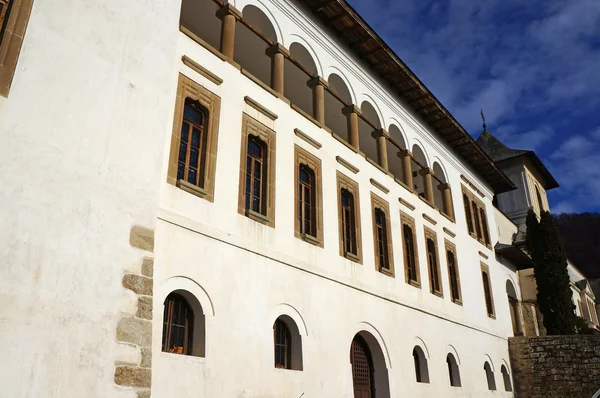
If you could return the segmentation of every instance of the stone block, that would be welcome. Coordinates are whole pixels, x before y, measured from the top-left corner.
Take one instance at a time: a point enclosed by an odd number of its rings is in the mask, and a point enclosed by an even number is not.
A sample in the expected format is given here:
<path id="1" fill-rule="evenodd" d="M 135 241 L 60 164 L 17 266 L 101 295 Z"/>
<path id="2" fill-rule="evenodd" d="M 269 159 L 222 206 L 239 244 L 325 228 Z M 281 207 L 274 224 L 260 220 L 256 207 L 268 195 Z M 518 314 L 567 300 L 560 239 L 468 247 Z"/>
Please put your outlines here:
<path id="1" fill-rule="evenodd" d="M 122 285 L 126 288 L 131 290 L 137 294 L 141 295 L 145 295 L 152 296 L 153 292 L 153 279 L 151 278 L 133 274 L 125 274 L 122 279 Z"/>
<path id="2" fill-rule="evenodd" d="M 152 258 L 147 257 L 143 259 L 141 270 L 142 270 L 142 275 L 146 276 L 147 277 L 153 277 L 153 273 L 154 259 Z"/>
<path id="3" fill-rule="evenodd" d="M 121 318 L 117 326 L 116 335 L 117 341 L 134 344 L 145 347 L 151 346 L 152 340 L 152 325 L 151 321 L 131 317 Z"/>
<path id="4" fill-rule="evenodd" d="M 114 380 L 116 384 L 121 386 L 136 387 L 140 387 L 151 388 L 151 369 L 142 368 L 129 366 L 117 366 L 115 369 Z"/>
<path id="5" fill-rule="evenodd" d="M 154 230 L 140 226 L 133 226 L 130 231 L 130 238 L 129 242 L 131 246 L 147 251 L 154 252 Z"/>
<path id="6" fill-rule="evenodd" d="M 141 360 L 140 367 L 147 368 L 151 368 L 152 364 L 152 351 L 151 347 L 147 347 L 149 348 L 142 348 L 141 351 Z"/>
<path id="7" fill-rule="evenodd" d="M 138 309 L 136 315 L 138 317 L 144 319 L 152 320 L 152 317 L 153 301 L 152 297 L 139 297 L 138 300 Z"/>
<path id="8" fill-rule="evenodd" d="M 137 398 L 150 398 L 151 394 L 151 390 L 142 390 L 137 392 Z"/>

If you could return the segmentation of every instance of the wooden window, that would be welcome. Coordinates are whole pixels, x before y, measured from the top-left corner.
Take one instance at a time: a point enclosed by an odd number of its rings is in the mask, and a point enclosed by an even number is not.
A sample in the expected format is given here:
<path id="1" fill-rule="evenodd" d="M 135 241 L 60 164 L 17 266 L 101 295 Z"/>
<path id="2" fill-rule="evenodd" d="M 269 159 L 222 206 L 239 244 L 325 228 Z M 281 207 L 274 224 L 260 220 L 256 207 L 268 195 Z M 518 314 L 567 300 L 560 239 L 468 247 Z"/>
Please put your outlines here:
<path id="1" fill-rule="evenodd" d="M 361 233 L 358 188 L 358 184 L 339 172 L 337 174 L 338 196 L 338 210 L 340 245 L 340 255 L 358 263 L 362 263 Z"/>
<path id="2" fill-rule="evenodd" d="M 238 213 L 242 214 L 255 221 L 274 227 L 275 187 L 275 132 L 243 112 L 242 123 L 242 144 L 240 164 L 240 192 L 238 202 Z"/>
<path id="3" fill-rule="evenodd" d="M 439 263 L 438 259 L 437 236 L 435 232 L 425 226 L 425 236 L 429 276 L 430 288 L 430 292 L 438 296 L 443 296 Z"/>
<path id="4" fill-rule="evenodd" d="M 415 231 L 415 220 L 405 213 L 401 212 L 402 235 L 404 255 L 405 277 L 406 282 L 415 286 L 420 287 L 420 277 L 417 246 Z"/>
<path id="5" fill-rule="evenodd" d="M 17 63 L 32 7 L 33 0 L 0 0 L 0 95 L 6 97 L 8 96 L 10 88 L 16 68 Z"/>
<path id="6" fill-rule="evenodd" d="M 456 248 L 454 244 L 447 240 L 445 240 L 446 257 L 447 263 L 449 280 L 450 286 L 451 300 L 455 303 L 462 304 L 462 300 L 460 282 L 460 277 L 458 268 L 456 252 Z"/>
<path id="7" fill-rule="evenodd" d="M 469 234 L 474 234 L 475 230 L 474 229 L 473 221 L 471 211 L 470 202 L 469 198 L 467 194 L 463 194 L 463 198 L 466 217 Z"/>
<path id="8" fill-rule="evenodd" d="M 188 302 L 180 295 L 172 292 L 165 301 L 164 306 L 162 346 L 162 351 L 172 353 L 184 355 L 192 355 L 192 330 L 194 322 L 194 314 Z"/>
<path id="9" fill-rule="evenodd" d="M 501 373 L 503 377 L 504 387 L 505 391 L 510 392 L 512 392 L 512 385 L 510 376 L 505 365 L 501 365 Z"/>
<path id="10" fill-rule="evenodd" d="M 469 234 L 487 247 L 491 249 L 491 241 L 486 211 L 484 203 L 479 199 L 463 185 L 462 188 L 465 212 Z"/>
<path id="11" fill-rule="evenodd" d="M 454 387 L 460 387 L 461 385 L 460 373 L 458 365 L 456 360 L 453 354 L 449 353 L 446 360 L 448 368 L 449 375 L 450 385 Z"/>
<path id="12" fill-rule="evenodd" d="M 378 271 L 390 276 L 394 276 L 393 255 L 389 217 L 389 206 L 387 202 L 373 193 L 371 193 L 372 214 L 374 243 L 375 261 L 376 267 Z"/>
<path id="13" fill-rule="evenodd" d="M 484 365 L 484 369 L 488 386 L 488 389 L 492 391 L 496 390 L 496 386 L 494 374 L 489 363 L 486 361 Z"/>
<path id="14" fill-rule="evenodd" d="M 429 383 L 429 379 L 427 359 L 421 347 L 415 346 L 413 350 L 413 358 L 415 371 L 416 381 L 420 383 Z"/>
<path id="15" fill-rule="evenodd" d="M 321 168 L 321 161 L 317 158 L 298 146 L 295 146 L 295 176 L 296 186 L 295 199 L 296 203 L 295 208 L 295 236 L 317 246 L 323 247 L 322 214 Z"/>
<path id="16" fill-rule="evenodd" d="M 179 80 L 175 112 L 167 177 L 167 182 L 176 186 L 183 190 L 212 202 L 214 198 L 214 184 L 216 161 L 218 126 L 220 107 L 220 98 L 185 76 L 180 75 Z"/>
<path id="17" fill-rule="evenodd" d="M 370 398 L 375 396 L 374 370 L 370 351 L 367 344 L 363 338 L 358 335 L 353 340 L 351 346 L 351 357 L 354 397 L 363 398 Z"/>
<path id="18" fill-rule="evenodd" d="M 484 291 L 485 303 L 488 316 L 495 319 L 495 312 L 494 307 L 493 296 L 488 266 L 482 263 L 481 264 L 481 268 L 483 287 Z"/>
<path id="19" fill-rule="evenodd" d="M 540 213 L 545 210 L 544 209 L 542 198 L 538 187 L 536 184 L 535 188 L 536 192 L 536 196 L 539 210 Z"/>
<path id="20" fill-rule="evenodd" d="M 289 328 L 282 320 L 278 319 L 275 323 L 273 328 L 274 332 L 274 349 L 275 367 L 283 369 L 291 369 L 291 355 L 292 351 L 291 334 Z"/>

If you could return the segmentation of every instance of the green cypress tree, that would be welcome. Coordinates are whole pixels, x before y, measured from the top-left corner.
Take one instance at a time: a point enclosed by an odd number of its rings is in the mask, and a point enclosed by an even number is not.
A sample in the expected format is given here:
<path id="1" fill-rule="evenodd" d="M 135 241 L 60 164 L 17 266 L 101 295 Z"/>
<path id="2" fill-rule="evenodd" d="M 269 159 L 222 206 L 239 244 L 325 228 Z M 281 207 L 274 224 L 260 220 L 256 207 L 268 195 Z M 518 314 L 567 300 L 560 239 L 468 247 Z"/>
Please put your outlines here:
<path id="1" fill-rule="evenodd" d="M 552 216 L 546 211 L 541 213 L 541 219 L 539 223 L 534 213 L 530 210 L 527 217 L 527 229 L 526 244 L 534 262 L 534 274 L 537 285 L 537 299 L 539 308 L 543 316 L 544 325 L 549 335 L 574 334 L 576 330 L 575 326 L 576 318 L 574 311 L 575 307 L 572 301 L 572 294 L 567 267 L 567 257 Z"/>

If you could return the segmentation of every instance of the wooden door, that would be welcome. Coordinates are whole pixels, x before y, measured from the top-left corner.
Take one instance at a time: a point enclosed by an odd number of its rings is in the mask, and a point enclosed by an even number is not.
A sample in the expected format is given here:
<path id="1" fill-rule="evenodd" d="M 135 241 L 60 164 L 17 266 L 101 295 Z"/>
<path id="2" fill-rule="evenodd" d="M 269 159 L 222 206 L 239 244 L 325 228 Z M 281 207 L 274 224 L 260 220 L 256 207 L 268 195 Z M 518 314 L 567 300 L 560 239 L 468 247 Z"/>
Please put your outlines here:
<path id="1" fill-rule="evenodd" d="M 351 351 L 351 359 L 353 380 L 354 394 L 354 398 L 374 398 L 373 386 L 373 370 L 370 352 L 366 343 L 360 336 L 356 336 L 352 342 Z"/>

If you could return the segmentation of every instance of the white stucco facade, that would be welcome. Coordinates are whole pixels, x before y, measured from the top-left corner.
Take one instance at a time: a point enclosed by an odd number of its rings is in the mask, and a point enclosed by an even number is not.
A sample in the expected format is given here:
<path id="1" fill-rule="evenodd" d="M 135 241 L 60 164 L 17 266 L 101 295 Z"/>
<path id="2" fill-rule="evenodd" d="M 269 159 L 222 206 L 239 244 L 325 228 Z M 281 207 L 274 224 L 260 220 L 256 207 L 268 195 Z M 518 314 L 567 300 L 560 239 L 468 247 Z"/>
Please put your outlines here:
<path id="1" fill-rule="evenodd" d="M 374 106 L 382 128 L 400 131 L 407 148 L 420 147 L 430 168 L 436 163 L 453 190 L 454 222 L 297 111 L 178 29 L 181 1 L 88 3 L 35 1 L 9 96 L 0 98 L 0 155 L 3 253 L 0 272 L 0 358 L 0 397 L 135 397 L 140 388 L 115 385 L 115 365 L 140 362 L 140 349 L 116 340 L 115 328 L 124 314 L 136 312 L 137 298 L 121 285 L 122 274 L 139 272 L 142 257 L 154 257 L 152 340 L 152 397 L 353 397 L 350 345 L 356 333 L 368 334 L 376 373 L 377 397 L 428 396 L 460 397 L 511 396 L 502 383 L 501 366 L 510 371 L 507 338 L 513 335 L 506 285 L 510 280 L 520 300 L 517 270 L 497 260 L 493 247 L 510 225 L 497 226 L 491 186 L 467 163 L 338 44 L 312 18 L 285 0 L 237 0 L 232 4 L 241 11 L 250 4 L 265 12 L 274 26 L 278 42 L 287 48 L 299 41 L 313 55 L 319 77 L 334 72 L 345 80 L 355 105 L 367 100 Z M 213 203 L 167 183 L 177 82 L 181 73 L 221 99 Z M 238 213 L 242 112 L 267 125 L 276 133 L 275 227 L 266 226 Z M 294 150 L 297 145 L 322 161 L 323 248 L 294 237 Z M 164 298 L 180 289 L 196 297 L 205 317 L 205 357 L 161 353 Z M 362 265 L 339 255 L 336 171 L 359 183 Z M 371 192 L 389 203 L 395 278 L 376 271 L 371 213 Z M 275 369 L 273 365 L 273 322 L 283 314 L 294 321 L 302 340 L 302 370 Z M 414 217 L 421 273 L 421 288 L 405 283 L 400 211 Z M 469 236 L 461 193 L 463 184 L 485 204 L 492 248 Z M 424 227 L 437 233 L 443 298 L 430 293 Z M 455 244 L 463 305 L 452 303 L 443 241 Z M 154 230 L 153 255 L 129 245 L 131 227 L 138 225 Z M 412 351 L 418 344 L 426 354 L 430 382 L 416 383 Z M 488 266 L 496 318 L 487 316 L 480 264 Z M 450 387 L 446 355 L 457 357 L 462 387 Z M 184 55 L 223 80 L 220 84 L 180 62 Z M 489 391 L 483 367 L 487 360 L 494 371 L 497 391 Z M 275 120 L 247 104 L 247 96 L 274 114 Z M 319 149 L 294 133 L 296 128 L 320 144 Z M 339 156 L 357 169 L 356 173 L 335 159 Z M 480 192 L 466 185 L 465 178 Z"/>

